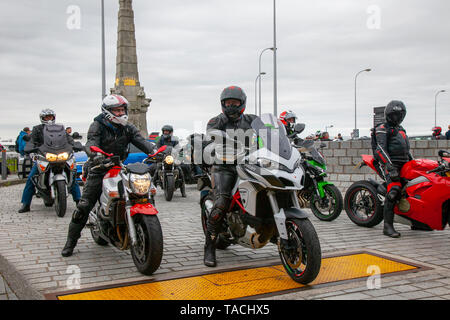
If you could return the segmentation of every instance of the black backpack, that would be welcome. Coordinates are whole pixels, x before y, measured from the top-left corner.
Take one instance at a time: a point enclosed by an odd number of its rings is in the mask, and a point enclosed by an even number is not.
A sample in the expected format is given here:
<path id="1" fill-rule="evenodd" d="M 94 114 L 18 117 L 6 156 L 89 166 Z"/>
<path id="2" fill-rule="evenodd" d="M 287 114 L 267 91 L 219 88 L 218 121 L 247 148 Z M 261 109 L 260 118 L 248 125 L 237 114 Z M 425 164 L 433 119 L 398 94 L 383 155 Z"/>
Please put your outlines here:
<path id="1" fill-rule="evenodd" d="M 19 152 L 19 143 L 18 143 L 20 136 L 20 134 L 19 134 L 16 139 L 15 144 L 15 150 L 18 154 Z"/>

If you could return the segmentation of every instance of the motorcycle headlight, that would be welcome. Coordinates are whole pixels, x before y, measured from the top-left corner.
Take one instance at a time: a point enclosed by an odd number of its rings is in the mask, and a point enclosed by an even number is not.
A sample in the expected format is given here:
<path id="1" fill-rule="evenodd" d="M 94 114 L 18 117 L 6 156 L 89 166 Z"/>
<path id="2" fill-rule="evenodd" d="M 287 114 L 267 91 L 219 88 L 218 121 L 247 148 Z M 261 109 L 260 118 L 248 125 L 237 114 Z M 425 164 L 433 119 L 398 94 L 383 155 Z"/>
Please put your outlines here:
<path id="1" fill-rule="evenodd" d="M 50 162 L 53 162 L 58 160 L 58 155 L 50 153 L 46 153 L 46 160 Z"/>
<path id="2" fill-rule="evenodd" d="M 58 157 L 57 157 L 59 161 L 65 161 L 69 158 L 69 154 L 66 152 L 58 154 Z"/>
<path id="3" fill-rule="evenodd" d="M 173 164 L 174 160 L 175 159 L 171 156 L 169 155 L 165 157 L 164 161 L 168 164 L 170 165 Z"/>
<path id="4" fill-rule="evenodd" d="M 151 184 L 150 176 L 148 173 L 143 175 L 133 174 L 130 175 L 130 184 L 134 192 L 140 195 L 148 194 L 149 193 Z"/>
<path id="5" fill-rule="evenodd" d="M 290 170 L 289 168 L 284 165 L 266 158 L 258 158 L 257 161 L 258 165 L 263 168 L 265 168 L 271 170 L 280 170 L 285 171 L 291 173 L 295 171 L 296 166 L 294 166 L 294 170 Z"/>

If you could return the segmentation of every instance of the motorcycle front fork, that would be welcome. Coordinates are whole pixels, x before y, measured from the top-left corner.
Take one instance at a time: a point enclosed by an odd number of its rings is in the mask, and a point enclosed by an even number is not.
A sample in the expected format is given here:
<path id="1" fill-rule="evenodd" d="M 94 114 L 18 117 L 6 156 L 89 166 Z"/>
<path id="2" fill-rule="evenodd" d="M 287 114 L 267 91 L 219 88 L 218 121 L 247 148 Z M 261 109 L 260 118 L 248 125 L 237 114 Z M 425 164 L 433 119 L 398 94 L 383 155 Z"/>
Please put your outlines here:
<path id="1" fill-rule="evenodd" d="M 131 241 L 131 243 L 134 247 L 137 243 L 137 238 L 135 225 L 133 219 L 131 215 L 131 203 L 129 199 L 128 194 L 127 192 L 124 193 L 125 203 L 126 217 L 128 225 L 129 233 Z"/>

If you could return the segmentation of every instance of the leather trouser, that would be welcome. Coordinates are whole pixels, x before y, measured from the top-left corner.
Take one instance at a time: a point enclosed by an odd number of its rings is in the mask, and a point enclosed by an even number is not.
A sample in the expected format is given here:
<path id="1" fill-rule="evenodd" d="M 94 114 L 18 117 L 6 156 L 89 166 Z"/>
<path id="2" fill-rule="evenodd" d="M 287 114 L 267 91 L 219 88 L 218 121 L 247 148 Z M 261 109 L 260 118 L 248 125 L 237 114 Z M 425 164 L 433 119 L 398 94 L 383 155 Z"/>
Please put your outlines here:
<path id="1" fill-rule="evenodd" d="M 103 169 L 91 169 L 86 180 L 81 198 L 78 204 L 76 209 L 73 214 L 69 227 L 68 235 L 68 239 L 75 241 L 79 239 L 81 235 L 81 232 L 88 220 L 89 214 L 101 196 L 103 179 L 107 171 Z"/>
<path id="2" fill-rule="evenodd" d="M 215 239 L 219 231 L 220 225 L 231 203 L 232 196 L 231 193 L 237 179 L 236 167 L 232 165 L 217 165 L 213 166 L 212 175 L 212 184 L 215 198 L 213 207 L 207 221 L 207 231 L 208 235 Z"/>

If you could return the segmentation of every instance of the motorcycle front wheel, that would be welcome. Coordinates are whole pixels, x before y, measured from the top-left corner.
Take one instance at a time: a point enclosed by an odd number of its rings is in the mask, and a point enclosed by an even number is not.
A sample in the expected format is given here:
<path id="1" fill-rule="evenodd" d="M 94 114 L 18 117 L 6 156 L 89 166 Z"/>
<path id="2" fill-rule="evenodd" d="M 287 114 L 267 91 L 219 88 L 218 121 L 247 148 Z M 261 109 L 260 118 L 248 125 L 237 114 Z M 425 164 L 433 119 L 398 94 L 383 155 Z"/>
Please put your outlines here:
<path id="1" fill-rule="evenodd" d="M 57 181 L 56 181 L 53 185 L 55 197 L 55 210 L 58 217 L 64 217 L 66 212 L 67 204 L 67 190 L 65 181 L 61 180 Z"/>
<path id="2" fill-rule="evenodd" d="M 325 185 L 324 189 L 326 200 L 326 204 L 322 204 L 320 199 L 314 192 L 311 198 L 310 206 L 311 210 L 315 216 L 319 219 L 323 221 L 332 221 L 336 219 L 341 214 L 343 207 L 343 201 L 342 194 L 336 186 L 332 185 Z"/>
<path id="3" fill-rule="evenodd" d="M 170 175 L 168 175 L 164 177 L 165 180 L 164 185 L 164 193 L 166 201 L 170 201 L 172 200 L 175 189 L 175 183 L 174 176 Z"/>
<path id="4" fill-rule="evenodd" d="M 295 281 L 302 284 L 307 284 L 315 280 L 320 270 L 321 264 L 321 251 L 319 239 L 312 223 L 307 219 L 296 219 L 294 218 L 286 220 L 286 227 L 288 235 L 288 239 L 286 243 L 280 242 L 279 247 L 278 246 L 281 260 L 284 267 L 289 276 Z"/>
<path id="5" fill-rule="evenodd" d="M 145 275 L 151 275 L 158 269 L 161 263 L 163 252 L 163 236 L 161 226 L 157 216 L 143 215 L 135 215 L 134 220 L 136 229 L 137 243 L 131 246 L 131 252 L 134 263 L 139 272 Z"/>

